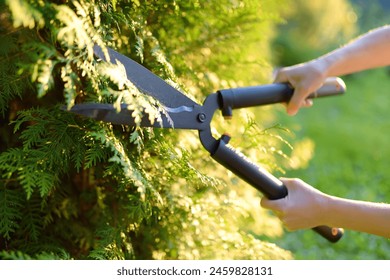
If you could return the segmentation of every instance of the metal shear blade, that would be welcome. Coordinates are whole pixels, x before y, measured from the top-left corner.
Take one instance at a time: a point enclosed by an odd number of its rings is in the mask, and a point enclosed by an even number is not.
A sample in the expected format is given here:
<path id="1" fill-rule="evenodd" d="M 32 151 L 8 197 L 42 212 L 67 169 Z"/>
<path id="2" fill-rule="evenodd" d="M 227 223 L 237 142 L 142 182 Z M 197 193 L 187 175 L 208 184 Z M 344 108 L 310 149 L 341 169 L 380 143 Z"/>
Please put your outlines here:
<path id="1" fill-rule="evenodd" d="M 182 129 L 189 129 L 200 130 L 204 126 L 201 122 L 197 121 L 198 112 L 201 110 L 201 106 L 198 105 L 193 107 L 183 106 L 176 108 L 171 108 L 165 107 L 160 111 L 159 120 L 156 119 L 152 122 L 148 114 L 142 114 L 139 126 L 144 127 L 169 128 Z M 133 111 L 127 109 L 127 104 L 121 104 L 121 110 L 118 112 L 112 104 L 89 103 L 75 104 L 70 110 L 71 112 L 101 121 L 108 122 L 115 124 L 122 125 L 136 126 L 137 124 L 133 115 Z"/>
<path id="2" fill-rule="evenodd" d="M 155 98 L 165 106 L 169 108 L 178 108 L 183 106 L 190 107 L 190 108 L 198 104 L 189 98 L 183 93 L 176 89 L 141 65 L 129 58 L 121 54 L 110 48 L 107 48 L 111 63 L 116 64 L 118 60 L 126 69 L 127 78 L 142 92 L 146 93 L 146 94 Z M 95 45 L 94 50 L 95 55 L 101 59 L 107 62 L 103 50 L 99 46 Z"/>

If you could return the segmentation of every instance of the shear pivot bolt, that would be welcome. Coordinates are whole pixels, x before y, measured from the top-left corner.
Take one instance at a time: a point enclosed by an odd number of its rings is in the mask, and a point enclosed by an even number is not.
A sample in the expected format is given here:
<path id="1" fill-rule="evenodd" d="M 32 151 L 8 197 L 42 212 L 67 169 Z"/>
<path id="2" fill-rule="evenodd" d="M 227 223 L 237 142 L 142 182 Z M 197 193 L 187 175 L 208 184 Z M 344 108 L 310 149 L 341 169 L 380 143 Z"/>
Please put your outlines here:
<path id="1" fill-rule="evenodd" d="M 228 134 L 223 134 L 221 138 L 220 139 L 226 144 L 228 144 L 231 138 L 232 137 Z"/>
<path id="2" fill-rule="evenodd" d="M 202 113 L 198 114 L 198 121 L 202 122 L 203 123 L 206 119 L 206 115 L 207 114 Z"/>

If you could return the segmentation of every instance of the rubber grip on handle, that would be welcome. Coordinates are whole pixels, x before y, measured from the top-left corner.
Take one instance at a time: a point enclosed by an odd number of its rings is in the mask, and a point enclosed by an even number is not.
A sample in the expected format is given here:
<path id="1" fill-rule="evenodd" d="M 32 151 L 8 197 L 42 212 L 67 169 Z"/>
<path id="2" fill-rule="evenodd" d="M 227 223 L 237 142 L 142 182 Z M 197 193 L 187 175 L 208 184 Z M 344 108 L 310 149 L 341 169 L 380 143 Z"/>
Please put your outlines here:
<path id="1" fill-rule="evenodd" d="M 268 198 L 274 200 L 284 198 L 287 194 L 287 189 L 283 183 L 264 169 L 252 163 L 243 155 L 231 147 L 227 145 L 223 139 L 224 135 L 219 141 L 216 151 L 211 156 L 218 162 L 230 170 L 242 179 L 254 187 L 262 193 Z M 343 236 L 343 229 L 331 228 L 327 226 L 320 226 L 313 228 L 313 230 L 331 242 L 336 242 Z"/>
<path id="2" fill-rule="evenodd" d="M 261 167 L 256 165 L 249 161 L 245 156 L 226 144 L 222 137 L 219 141 L 218 146 L 215 152 L 211 156 L 218 162 L 230 170 L 242 179 L 254 187 L 268 198 L 271 199 L 277 199 L 285 197 L 287 194 L 287 189 L 282 182 Z"/>
<path id="3" fill-rule="evenodd" d="M 249 107 L 279 103 L 288 102 L 291 98 L 295 90 L 288 83 L 276 83 L 266 85 L 236 88 L 221 90 L 219 91 L 222 114 L 227 117 L 231 116 L 233 109 L 245 108 Z M 342 79 L 335 77 L 331 77 L 326 79 L 323 85 L 315 92 L 309 95 L 308 98 L 316 98 L 337 95 L 343 94 L 345 92 L 346 88 L 345 84 Z"/>

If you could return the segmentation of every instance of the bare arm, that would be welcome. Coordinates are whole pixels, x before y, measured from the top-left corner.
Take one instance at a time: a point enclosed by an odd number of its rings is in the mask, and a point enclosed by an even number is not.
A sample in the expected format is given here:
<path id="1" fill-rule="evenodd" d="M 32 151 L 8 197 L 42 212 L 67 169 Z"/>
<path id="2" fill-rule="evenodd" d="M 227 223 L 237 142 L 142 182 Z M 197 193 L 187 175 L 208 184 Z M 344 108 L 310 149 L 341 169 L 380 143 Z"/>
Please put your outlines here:
<path id="1" fill-rule="evenodd" d="M 289 229 L 293 230 L 313 227 L 321 225 L 326 225 L 334 227 L 340 227 L 373 234 L 390 238 L 390 204 L 374 203 L 339 198 L 325 194 L 298 179 L 282 179 L 288 190 L 288 195 L 284 198 L 273 201 L 263 198 L 260 204 L 264 207 L 273 210 Z M 328 76 L 339 76 L 373 68 L 390 65 L 390 25 L 374 30 L 356 39 L 344 46 L 314 60 L 293 66 L 280 69 L 277 74 L 275 82 L 290 82 L 296 90 L 287 107 L 287 112 L 291 115 L 296 114 L 301 106 L 310 106 L 310 101 L 306 100 L 307 96 L 318 89 Z"/>
<path id="2" fill-rule="evenodd" d="M 336 76 L 348 74 L 368 69 L 385 66 L 390 64 L 390 26 L 386 26 L 374 30 L 360 37 L 348 44 L 326 55 L 321 58 L 324 62 L 327 76 Z"/>
<path id="3" fill-rule="evenodd" d="M 265 208 L 273 210 L 282 221 L 288 229 L 292 230 L 312 228 L 321 225 L 327 225 L 333 227 L 340 227 L 390 238 L 390 204 L 375 203 L 345 199 L 332 196 L 322 193 L 299 179 L 281 179 L 288 189 L 288 196 L 282 199 L 276 200 L 269 200 L 264 197 L 261 201 L 261 205 Z"/>
<path id="4" fill-rule="evenodd" d="M 339 76 L 373 68 L 390 65 L 390 25 L 373 30 L 361 36 L 344 46 L 316 59 L 297 65 L 280 69 L 277 74 L 275 82 L 290 82 L 296 90 L 287 108 L 287 112 L 291 115 L 296 114 L 301 106 L 310 105 L 305 99 L 312 92 L 318 89 L 322 84 L 326 77 L 333 76 Z"/>
<path id="5" fill-rule="evenodd" d="M 328 216 L 329 220 L 328 224 L 331 226 L 342 227 L 349 229 L 368 233 L 390 238 L 390 206 L 389 204 L 360 201 L 351 200 L 335 197 L 330 197 L 329 209 L 330 212 Z"/>

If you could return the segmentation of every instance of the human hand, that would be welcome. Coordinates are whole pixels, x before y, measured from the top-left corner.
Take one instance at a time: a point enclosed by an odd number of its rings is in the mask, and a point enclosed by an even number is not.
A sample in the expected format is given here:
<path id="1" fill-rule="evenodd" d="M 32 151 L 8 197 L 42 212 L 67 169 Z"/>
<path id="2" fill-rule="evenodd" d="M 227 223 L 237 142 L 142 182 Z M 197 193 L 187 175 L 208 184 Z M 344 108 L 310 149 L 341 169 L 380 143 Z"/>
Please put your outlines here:
<path id="1" fill-rule="evenodd" d="M 330 197 L 316 189 L 299 179 L 289 179 L 283 178 L 281 179 L 288 191 L 288 195 L 282 199 L 270 200 L 264 197 L 261 200 L 261 206 L 274 212 L 280 219 L 288 230 L 293 230 L 313 228 L 320 225 L 326 225 L 328 220 L 327 215 L 327 209 L 330 202 Z"/>
<path id="2" fill-rule="evenodd" d="M 307 99 L 308 96 L 322 86 L 326 78 L 326 73 L 325 68 L 321 61 L 316 60 L 305 63 L 283 68 L 280 69 L 276 72 L 275 83 L 282 83 L 287 82 L 291 84 L 294 89 L 294 93 L 291 99 L 287 105 L 287 113 L 290 115 L 294 115 L 298 112 L 301 107 L 309 107 L 313 104 L 311 99 Z"/>

